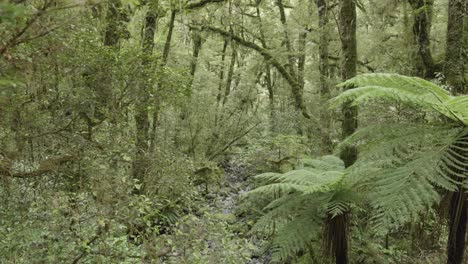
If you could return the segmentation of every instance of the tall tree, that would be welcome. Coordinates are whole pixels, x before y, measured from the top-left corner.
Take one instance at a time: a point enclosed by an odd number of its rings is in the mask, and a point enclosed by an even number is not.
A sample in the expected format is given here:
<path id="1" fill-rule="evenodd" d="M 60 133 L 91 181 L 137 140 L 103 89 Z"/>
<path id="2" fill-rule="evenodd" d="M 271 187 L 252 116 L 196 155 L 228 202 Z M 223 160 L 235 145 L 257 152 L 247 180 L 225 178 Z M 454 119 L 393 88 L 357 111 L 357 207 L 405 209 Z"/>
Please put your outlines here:
<path id="1" fill-rule="evenodd" d="M 148 78 L 146 77 L 141 81 L 143 82 L 138 92 L 138 98 L 139 102 L 136 106 L 135 113 L 136 137 L 135 147 L 136 149 L 133 165 L 133 177 L 139 180 L 141 185 L 143 183 L 145 174 L 147 173 L 148 167 L 149 135 L 149 131 L 150 123 L 148 107 L 149 101 L 149 89 L 152 84 L 148 82 Z M 149 74 L 150 72 L 149 68 L 151 64 L 151 57 L 154 47 L 154 35 L 156 31 L 156 27 L 158 16 L 158 2 L 150 4 L 144 20 L 144 30 L 142 31 L 143 51 L 143 58 L 142 65 L 144 74 Z M 141 187 L 139 192 L 143 192 L 143 187 Z"/>
<path id="2" fill-rule="evenodd" d="M 412 8 L 413 16 L 413 26 L 412 26 L 414 41 L 416 46 L 415 66 L 415 75 L 428 79 L 434 78 L 436 72 L 440 71 L 440 65 L 436 64 L 433 58 L 430 45 L 430 34 L 432 25 L 432 21 L 434 0 L 408 0 Z"/>
<path id="3" fill-rule="evenodd" d="M 464 21 L 467 10 L 467 3 L 463 0 L 449 0 L 448 7 L 448 14 L 445 61 L 444 70 L 447 84 L 453 87 L 454 94 L 468 94 L 464 77 L 464 68 L 466 63 L 466 59 L 463 55 L 463 40 L 468 36 L 464 36 Z M 466 247 L 466 233 L 468 217 L 468 204 L 466 190 L 463 186 L 459 186 L 457 191 L 450 193 L 449 218 L 449 234 L 447 248 L 447 264 L 459 264 L 463 263 L 465 249 Z M 463 151 L 463 142 L 454 145 L 452 151 L 466 157 L 466 150 Z M 457 173 L 463 173 L 463 168 L 453 168 Z M 468 171 L 468 169 L 465 165 L 464 172 Z M 467 136 L 465 134 L 465 142 Z M 451 164 L 446 165 L 451 167 Z"/>
<path id="4" fill-rule="evenodd" d="M 341 44 L 343 55 L 341 76 L 344 81 L 357 75 L 357 53 L 356 30 L 357 19 L 356 10 L 356 5 L 354 0 L 340 0 L 340 6 L 339 21 Z M 344 213 L 334 216 L 328 214 L 328 236 L 331 240 L 331 245 L 334 252 L 335 260 L 337 264 L 346 264 L 349 262 L 348 255 L 348 213 Z M 351 102 L 347 102 L 342 107 L 343 116 L 342 129 L 342 137 L 345 138 L 354 133 L 357 128 L 357 108 L 351 105 Z M 353 146 L 346 146 L 340 154 L 340 158 L 344 161 L 345 168 L 350 166 L 357 160 L 357 149 Z"/>
<path id="5" fill-rule="evenodd" d="M 329 19 L 329 5 L 327 0 L 315 0 L 317 6 L 318 16 L 318 27 L 320 31 L 319 46 L 319 62 L 320 84 L 320 94 L 321 100 L 328 100 L 330 95 L 329 79 L 330 75 L 329 68 L 329 36 L 330 32 L 328 23 Z M 330 118 L 327 109 L 322 109 L 320 115 L 320 120 L 322 124 L 319 131 L 321 144 L 321 153 L 324 155 L 332 152 L 332 145 L 330 135 Z"/>
<path id="6" fill-rule="evenodd" d="M 447 84 L 453 87 L 455 93 L 458 94 L 466 93 L 464 74 L 464 66 L 466 58 L 463 57 L 463 48 L 464 36 L 464 25 L 465 14 L 467 6 L 465 0 L 449 0 L 448 5 L 448 13 L 446 45 L 444 72 Z"/>

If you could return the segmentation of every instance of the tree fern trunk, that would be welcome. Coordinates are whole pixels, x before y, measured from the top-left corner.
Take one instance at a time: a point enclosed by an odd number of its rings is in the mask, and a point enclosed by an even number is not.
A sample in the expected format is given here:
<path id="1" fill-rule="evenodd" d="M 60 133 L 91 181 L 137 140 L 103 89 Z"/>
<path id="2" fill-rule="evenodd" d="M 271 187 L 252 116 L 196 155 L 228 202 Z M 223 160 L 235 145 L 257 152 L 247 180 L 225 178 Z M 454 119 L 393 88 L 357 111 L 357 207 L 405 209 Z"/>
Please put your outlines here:
<path id="1" fill-rule="evenodd" d="M 332 255 L 335 259 L 335 264 L 346 264 L 349 262 L 348 257 L 348 216 L 349 215 L 345 214 L 334 216 L 328 215 L 325 233 L 326 239 L 325 244 L 325 248 L 327 255 Z"/>
<path id="2" fill-rule="evenodd" d="M 466 231 L 468 216 L 468 209 L 466 189 L 460 186 L 458 192 L 454 192 L 451 198 L 449 212 L 449 233 L 447 249 L 447 264 L 462 264 L 464 256 Z M 468 162 L 468 139 L 468 134 L 461 137 L 453 146 L 457 147 L 452 149 L 460 155 L 455 157 L 457 164 L 465 164 Z M 451 167 L 451 169 L 462 175 L 468 176 L 468 167 L 466 164 L 464 168 L 457 168 Z M 460 180 L 461 179 L 453 174 L 453 178 Z"/>
<path id="3" fill-rule="evenodd" d="M 462 264 L 463 262 L 465 245 L 465 241 L 467 222 L 467 203 L 466 201 L 467 197 L 462 187 L 459 192 L 453 193 L 451 200 L 449 212 L 449 221 L 450 229 L 448 241 L 448 245 L 447 252 L 448 256 L 447 260 L 447 264 Z"/>
<path id="4" fill-rule="evenodd" d="M 356 76 L 357 54 L 356 27 L 356 5 L 354 0 L 342 0 L 340 11 L 340 34 L 343 53 L 342 70 L 342 79 L 346 80 Z M 349 262 L 348 257 L 348 212 L 331 218 L 330 228 L 334 237 L 332 247 L 334 254 L 336 264 L 346 264 Z M 352 106 L 348 103 L 343 106 L 343 111 L 342 136 L 347 137 L 355 132 L 357 128 L 357 108 Z M 348 146 L 340 155 L 345 164 L 345 167 L 349 167 L 356 161 L 357 155 L 357 149 L 353 146 Z"/>

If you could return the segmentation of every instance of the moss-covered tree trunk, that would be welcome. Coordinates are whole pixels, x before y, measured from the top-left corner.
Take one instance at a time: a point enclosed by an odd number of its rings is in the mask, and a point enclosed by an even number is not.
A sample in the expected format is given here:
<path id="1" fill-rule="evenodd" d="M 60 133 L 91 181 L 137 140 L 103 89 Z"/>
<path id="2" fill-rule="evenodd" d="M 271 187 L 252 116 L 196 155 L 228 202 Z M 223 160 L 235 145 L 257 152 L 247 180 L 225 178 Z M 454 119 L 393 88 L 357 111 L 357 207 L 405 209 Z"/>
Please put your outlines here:
<path id="1" fill-rule="evenodd" d="M 448 13 L 445 62 L 444 67 L 444 72 L 447 84 L 452 87 L 455 94 L 467 94 L 464 78 L 464 65 L 463 48 L 464 34 L 464 19 L 467 5 L 465 0 L 449 0 L 448 7 Z M 466 230 L 467 226 L 468 210 L 467 196 L 464 189 L 461 185 L 458 191 L 451 194 L 451 198 L 449 210 L 449 232 L 447 248 L 447 264 L 462 264 L 464 258 Z M 468 135 L 466 135 L 456 144 L 457 148 L 452 150 L 460 154 L 460 163 L 463 164 L 468 160 L 468 151 L 461 149 L 468 147 Z M 451 168 L 461 174 L 468 176 L 468 169 L 466 165 L 463 172 L 461 167 Z"/>
<path id="2" fill-rule="evenodd" d="M 341 36 L 340 35 L 343 55 L 342 62 L 342 70 L 341 74 L 343 81 L 356 76 L 357 68 L 357 53 L 356 30 L 356 6 L 354 0 L 341 0 L 340 5 L 339 23 Z M 330 218 L 329 236 L 332 240 L 335 260 L 337 264 L 345 264 L 349 263 L 348 254 L 348 213 L 347 213 Z M 357 108 L 348 103 L 343 105 L 342 137 L 345 138 L 354 133 L 357 128 Z M 340 157 L 344 162 L 346 167 L 350 166 L 357 160 L 357 149 L 353 146 L 348 146 L 340 153 Z"/>
<path id="3" fill-rule="evenodd" d="M 449 209 L 449 232 L 447 248 L 447 264 L 460 264 L 464 263 L 464 253 L 466 245 L 466 234 L 468 215 L 468 207 L 466 189 L 460 185 L 458 191 L 451 194 Z M 465 134 L 458 140 L 451 149 L 451 151 L 457 153 L 457 161 L 451 161 L 454 163 L 447 163 L 447 167 L 457 175 L 453 175 L 453 178 L 460 181 L 467 180 L 465 179 L 461 179 L 458 175 L 468 176 L 468 166 L 459 164 L 465 164 L 468 160 L 468 152 L 467 148 L 468 144 L 468 134 Z"/>
<path id="4" fill-rule="evenodd" d="M 343 56 L 341 77 L 344 81 L 356 76 L 357 71 L 356 67 L 357 63 L 357 53 L 356 30 L 356 7 L 353 0 L 341 0 L 340 21 L 341 39 Z M 352 106 L 348 103 L 343 106 L 342 137 L 345 138 L 354 133 L 357 128 L 357 108 Z M 350 166 L 356 161 L 357 155 L 357 149 L 351 146 L 344 149 L 340 156 L 344 162 L 346 167 Z"/>
<path id="5" fill-rule="evenodd" d="M 274 92 L 273 81 L 271 71 L 271 67 L 270 63 L 266 60 L 265 61 L 265 85 L 268 91 L 269 104 L 270 116 L 270 129 L 273 133 L 275 130 L 275 124 L 276 120 L 275 113 L 275 97 Z M 257 17 L 259 24 L 259 29 L 260 41 L 263 49 L 268 49 L 268 47 L 266 43 L 265 38 L 264 30 L 262 24 L 262 18 L 259 6 L 258 7 L 259 1 L 256 7 L 256 11 Z"/>
<path id="6" fill-rule="evenodd" d="M 150 124 L 148 108 L 149 100 L 149 88 L 150 84 L 145 80 L 149 79 L 145 77 L 141 86 L 138 92 L 138 102 L 135 107 L 136 142 L 135 145 L 136 150 L 133 165 L 133 177 L 143 183 L 144 181 L 144 177 L 148 169 L 149 134 L 149 130 Z M 153 51 L 154 43 L 154 36 L 156 28 L 156 23 L 158 15 L 154 6 L 151 6 L 145 17 L 145 21 L 142 39 L 143 39 L 143 51 L 144 55 L 142 63 L 144 75 L 148 73 L 147 69 L 150 63 L 150 57 Z M 143 185 L 139 191 L 139 192 L 143 192 Z"/>
<path id="7" fill-rule="evenodd" d="M 434 62 L 430 47 L 430 33 L 432 25 L 432 20 L 434 0 L 408 0 L 412 8 L 413 18 L 413 27 L 412 27 L 415 46 L 416 46 L 414 61 L 415 75 L 423 78 L 430 79 L 434 78 L 436 72 L 440 71 L 440 66 Z"/>
<path id="8" fill-rule="evenodd" d="M 466 7 L 466 0 L 450 0 L 448 6 L 447 36 L 446 39 L 446 50 L 445 57 L 444 72 L 447 84 L 451 86 L 456 94 L 460 94 L 464 93 L 465 86 L 464 77 L 464 68 L 465 58 L 463 57 L 464 25 L 464 19 Z"/>
<path id="9" fill-rule="evenodd" d="M 328 100 L 330 95 L 329 78 L 330 77 L 329 70 L 329 35 L 330 33 L 328 25 L 329 17 L 328 19 L 329 11 L 327 0 L 315 0 L 317 6 L 319 19 L 318 24 L 320 32 L 319 49 L 319 61 L 320 83 L 320 96 L 322 101 Z M 324 106 L 320 113 L 320 120 L 321 124 L 320 131 L 321 153 L 323 156 L 332 152 L 332 145 L 330 135 L 330 117 L 326 108 Z"/>

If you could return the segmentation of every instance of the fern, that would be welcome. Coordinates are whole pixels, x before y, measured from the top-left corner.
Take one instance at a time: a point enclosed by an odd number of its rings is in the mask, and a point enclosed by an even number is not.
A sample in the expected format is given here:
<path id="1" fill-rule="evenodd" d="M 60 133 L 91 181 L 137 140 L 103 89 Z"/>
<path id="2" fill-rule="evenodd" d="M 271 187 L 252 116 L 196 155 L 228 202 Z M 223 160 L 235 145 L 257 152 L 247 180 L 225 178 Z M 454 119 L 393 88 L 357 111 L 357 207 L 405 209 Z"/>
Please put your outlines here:
<path id="1" fill-rule="evenodd" d="M 468 96 L 451 96 L 447 91 L 432 83 L 419 78 L 390 74 L 366 74 L 351 79 L 341 84 L 342 87 L 355 87 L 344 92 L 330 101 L 331 107 L 338 107 L 347 101 L 356 106 L 362 106 L 371 101 L 403 104 L 425 113 L 431 113 L 445 117 L 420 119 L 413 122 L 376 124 L 362 128 L 346 139 L 338 147 L 338 151 L 348 145 L 356 145 L 359 150 L 359 160 L 347 170 L 347 184 L 368 194 L 368 199 L 374 211 L 374 222 L 376 226 L 393 227 L 416 219 L 421 212 L 429 208 L 440 200 L 438 189 L 457 191 L 462 186 L 467 186 L 468 150 Z"/>
<path id="2" fill-rule="evenodd" d="M 334 156 L 326 156 L 316 159 L 304 159 L 299 161 L 300 168 L 282 174 L 276 173 L 264 173 L 255 177 L 263 185 L 249 192 L 247 196 L 252 198 L 261 197 L 271 197 L 271 202 L 263 208 L 264 213 L 253 227 L 252 231 L 273 235 L 272 246 L 274 260 L 280 261 L 296 255 L 300 250 L 306 250 L 313 238 L 317 236 L 327 215 L 333 217 L 340 215 L 347 211 L 350 203 L 354 198 L 350 191 L 346 189 L 343 181 L 345 177 L 344 162 Z"/>
<path id="3" fill-rule="evenodd" d="M 468 125 L 468 119 L 467 100 L 466 96 L 456 97 L 450 95 L 447 91 L 436 85 L 428 81 L 415 77 L 410 77 L 393 74 L 386 74 L 381 73 L 377 74 L 366 74 L 355 77 L 339 85 L 342 87 L 354 87 L 356 88 L 347 90 L 331 100 L 329 104 L 333 107 L 337 107 L 350 100 L 353 105 L 363 105 L 369 101 L 378 100 L 386 102 L 398 102 L 420 110 L 435 112 L 447 117 L 464 126 Z"/>

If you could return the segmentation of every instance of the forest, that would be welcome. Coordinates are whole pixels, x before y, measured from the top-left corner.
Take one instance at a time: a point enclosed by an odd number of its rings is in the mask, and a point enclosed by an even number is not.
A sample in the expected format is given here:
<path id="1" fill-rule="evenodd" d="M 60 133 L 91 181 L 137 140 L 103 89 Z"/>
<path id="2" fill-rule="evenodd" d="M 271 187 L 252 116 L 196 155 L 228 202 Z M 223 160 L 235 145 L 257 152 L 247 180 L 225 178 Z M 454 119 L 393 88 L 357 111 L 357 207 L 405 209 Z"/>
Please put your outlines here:
<path id="1" fill-rule="evenodd" d="M 468 0 L 1 0 L 0 5 L 0 263 L 11 264 L 62 263 L 281 264 L 468 264 Z"/>

